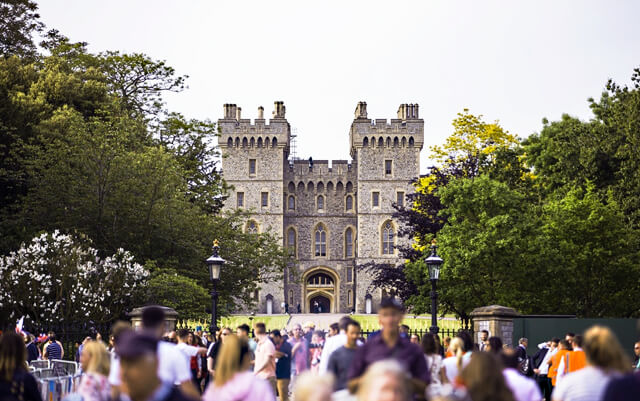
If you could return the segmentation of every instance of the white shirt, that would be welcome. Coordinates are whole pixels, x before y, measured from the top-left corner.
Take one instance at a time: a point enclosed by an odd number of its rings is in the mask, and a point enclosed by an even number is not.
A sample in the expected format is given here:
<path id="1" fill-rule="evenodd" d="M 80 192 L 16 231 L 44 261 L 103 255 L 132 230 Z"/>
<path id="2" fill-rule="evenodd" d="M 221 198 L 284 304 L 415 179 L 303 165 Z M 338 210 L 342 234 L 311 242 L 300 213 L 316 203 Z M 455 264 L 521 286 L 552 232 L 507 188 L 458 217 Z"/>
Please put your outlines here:
<path id="1" fill-rule="evenodd" d="M 540 375 L 545 374 L 543 375 L 548 375 L 549 367 L 548 361 L 557 353 L 558 349 L 557 347 L 552 350 L 550 348 L 545 355 L 545 356 L 542 361 L 539 368 L 539 373 Z"/>
<path id="2" fill-rule="evenodd" d="M 175 345 L 175 349 L 176 349 L 182 353 L 182 354 L 186 359 L 188 365 L 190 368 L 190 359 L 198 354 L 198 348 L 194 346 L 189 345 L 185 343 L 177 343 L 179 344 Z"/>
<path id="3" fill-rule="evenodd" d="M 328 363 L 331 355 L 334 351 L 343 346 L 347 343 L 347 337 L 344 332 L 340 332 L 340 333 L 332 337 L 330 337 L 326 340 L 321 354 L 319 366 L 319 373 L 323 374 L 327 373 L 328 367 Z"/>
<path id="4" fill-rule="evenodd" d="M 515 369 L 511 368 L 507 368 L 502 371 L 507 385 L 510 389 L 516 401 L 541 401 L 543 398 L 538 385 L 534 380 L 524 376 Z"/>
<path id="5" fill-rule="evenodd" d="M 612 375 L 606 373 L 601 369 L 591 366 L 586 367 L 565 376 L 562 382 L 558 383 L 552 393 L 552 400 L 573 401 L 598 401 L 602 399 L 605 390 L 612 377 Z"/>
<path id="6" fill-rule="evenodd" d="M 158 376 L 161 381 L 171 383 L 178 385 L 192 378 L 188 359 L 178 350 L 176 345 L 161 340 L 158 344 L 157 354 L 158 358 Z M 121 385 L 120 368 L 120 360 L 114 353 L 112 356 L 111 365 L 109 376 L 109 384 L 116 386 Z"/>

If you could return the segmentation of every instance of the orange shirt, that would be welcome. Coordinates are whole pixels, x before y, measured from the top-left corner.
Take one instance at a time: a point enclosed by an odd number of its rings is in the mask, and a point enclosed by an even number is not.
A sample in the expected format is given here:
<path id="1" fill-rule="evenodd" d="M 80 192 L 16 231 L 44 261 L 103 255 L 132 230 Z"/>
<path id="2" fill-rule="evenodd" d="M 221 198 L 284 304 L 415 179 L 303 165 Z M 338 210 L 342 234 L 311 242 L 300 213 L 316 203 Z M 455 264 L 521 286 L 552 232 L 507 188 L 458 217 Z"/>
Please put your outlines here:
<path id="1" fill-rule="evenodd" d="M 565 359 L 565 371 L 568 373 L 574 372 L 583 368 L 586 367 L 587 362 L 586 361 L 586 354 L 581 350 L 572 351 L 567 353 Z"/>
<path id="2" fill-rule="evenodd" d="M 565 354 L 569 353 L 569 351 L 567 350 L 558 350 L 555 355 L 551 358 L 551 365 L 549 369 L 548 376 L 548 377 L 552 379 L 552 385 L 555 386 L 556 384 L 556 380 L 558 368 L 560 361 Z"/>

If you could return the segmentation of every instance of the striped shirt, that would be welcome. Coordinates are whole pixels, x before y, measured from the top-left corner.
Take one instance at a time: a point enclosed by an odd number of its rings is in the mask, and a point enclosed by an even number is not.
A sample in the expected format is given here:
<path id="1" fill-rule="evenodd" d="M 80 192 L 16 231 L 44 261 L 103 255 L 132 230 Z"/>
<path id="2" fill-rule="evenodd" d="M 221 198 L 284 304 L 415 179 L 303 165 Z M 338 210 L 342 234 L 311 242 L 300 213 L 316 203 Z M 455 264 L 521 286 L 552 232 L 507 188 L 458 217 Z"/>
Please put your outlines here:
<path id="1" fill-rule="evenodd" d="M 53 342 L 48 345 L 47 346 L 46 350 L 47 354 L 47 359 L 51 360 L 56 359 L 61 359 L 62 355 L 62 348 L 58 343 L 54 342 Z"/>
<path id="2" fill-rule="evenodd" d="M 552 394 L 552 400 L 573 401 L 600 401 L 609 382 L 614 375 L 605 372 L 601 369 L 591 366 L 587 366 L 581 370 L 568 374 L 556 386 Z"/>

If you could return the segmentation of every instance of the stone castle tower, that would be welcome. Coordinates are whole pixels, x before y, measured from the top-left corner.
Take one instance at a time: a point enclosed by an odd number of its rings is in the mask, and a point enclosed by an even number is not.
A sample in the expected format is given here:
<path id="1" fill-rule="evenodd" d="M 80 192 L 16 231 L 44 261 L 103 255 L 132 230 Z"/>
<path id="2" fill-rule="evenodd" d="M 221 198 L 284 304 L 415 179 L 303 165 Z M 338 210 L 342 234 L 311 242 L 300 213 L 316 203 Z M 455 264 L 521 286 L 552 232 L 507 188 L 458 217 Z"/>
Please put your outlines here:
<path id="1" fill-rule="evenodd" d="M 262 106 L 254 122 L 241 118 L 241 108 L 231 104 L 224 104 L 224 118 L 219 120 L 223 176 L 233 186 L 224 208 L 245 208 L 255 212 L 245 225 L 246 232 L 260 232 L 271 230 L 281 235 L 284 245 L 294 252 L 296 262 L 290 264 L 280 282 L 262 284 L 256 295 L 259 313 L 284 313 L 280 305 L 287 302 L 290 311 L 295 312 L 299 304 L 302 312 L 373 313 L 384 295 L 381 289 L 370 289 L 371 278 L 356 270 L 356 266 L 369 262 L 396 264 L 400 263 L 395 247 L 401 239 L 397 238 L 398 224 L 390 217 L 394 211 L 392 203 L 403 203 L 413 188 L 409 182 L 420 174 L 419 158 L 424 139 L 424 121 L 418 117 L 418 104 L 401 104 L 396 119 L 368 119 L 365 102 L 358 103 L 350 132 L 350 150 L 353 161 L 333 160 L 330 168 L 327 160 L 289 160 L 291 133 L 283 102 L 275 102 L 273 116 L 267 125 Z"/>

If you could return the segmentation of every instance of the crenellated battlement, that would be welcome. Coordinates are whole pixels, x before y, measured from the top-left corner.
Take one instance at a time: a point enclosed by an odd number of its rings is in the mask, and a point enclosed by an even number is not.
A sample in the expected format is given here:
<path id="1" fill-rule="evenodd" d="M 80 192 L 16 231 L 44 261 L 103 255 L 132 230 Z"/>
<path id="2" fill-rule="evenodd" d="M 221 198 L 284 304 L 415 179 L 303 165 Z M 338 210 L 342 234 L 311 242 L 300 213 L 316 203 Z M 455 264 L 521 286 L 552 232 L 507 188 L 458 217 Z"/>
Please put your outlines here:
<path id="1" fill-rule="evenodd" d="M 347 175 L 352 175 L 355 177 L 357 174 L 357 168 L 355 163 L 351 163 L 346 160 L 331 160 L 331 167 L 329 167 L 329 160 L 312 160 L 295 160 L 289 163 L 289 167 L 285 174 L 287 177 L 306 178 L 324 178 L 339 177 Z"/>
<path id="2" fill-rule="evenodd" d="M 264 118 L 264 109 L 262 106 L 258 107 L 258 118 L 252 120 L 242 118 L 242 109 L 235 104 L 225 104 L 223 107 L 224 113 L 224 117 L 218 121 L 222 137 L 219 142 L 222 147 L 246 147 L 257 146 L 258 142 L 272 144 L 274 140 L 284 146 L 288 145 L 290 134 L 290 126 L 285 117 L 285 107 L 283 101 L 275 101 L 274 106 L 273 117 L 267 122 Z M 251 145 L 252 139 L 254 145 Z"/>

